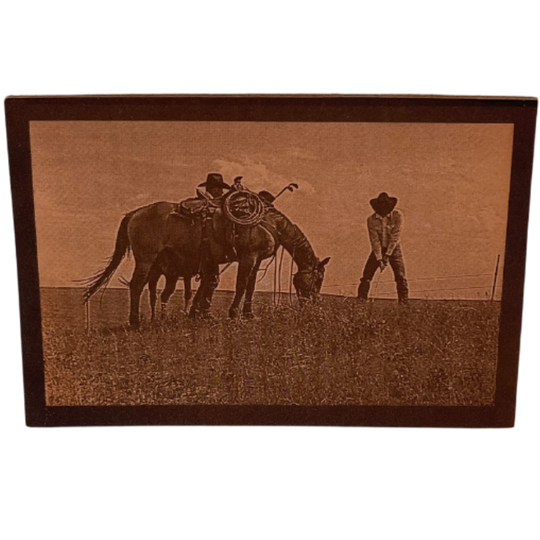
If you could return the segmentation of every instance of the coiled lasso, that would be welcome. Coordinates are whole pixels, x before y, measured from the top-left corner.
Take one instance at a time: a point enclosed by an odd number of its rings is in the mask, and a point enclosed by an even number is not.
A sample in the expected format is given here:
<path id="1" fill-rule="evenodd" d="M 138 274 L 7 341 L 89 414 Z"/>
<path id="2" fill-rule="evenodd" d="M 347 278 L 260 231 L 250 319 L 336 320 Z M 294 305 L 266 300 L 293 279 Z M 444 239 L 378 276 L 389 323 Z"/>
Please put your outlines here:
<path id="1" fill-rule="evenodd" d="M 223 210 L 224 214 L 229 220 L 238 225 L 251 226 L 257 225 L 263 218 L 265 210 L 264 204 L 261 200 L 258 195 L 250 191 L 244 189 L 242 190 L 232 191 L 226 197 L 223 203 Z"/>

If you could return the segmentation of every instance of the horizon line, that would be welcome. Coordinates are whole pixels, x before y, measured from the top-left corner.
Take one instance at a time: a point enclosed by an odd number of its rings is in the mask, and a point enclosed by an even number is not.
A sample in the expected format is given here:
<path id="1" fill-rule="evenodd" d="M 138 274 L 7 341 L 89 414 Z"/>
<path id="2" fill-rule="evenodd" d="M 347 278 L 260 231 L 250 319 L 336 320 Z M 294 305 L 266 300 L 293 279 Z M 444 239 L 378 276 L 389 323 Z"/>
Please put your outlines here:
<path id="1" fill-rule="evenodd" d="M 438 301 L 467 301 L 490 302 L 501 302 L 503 299 L 479 298 L 437 298 L 413 297 L 409 300 Z M 64 289 L 73 290 L 80 289 L 81 291 L 86 288 L 79 286 L 40 286 L 39 289 Z M 353 295 L 350 296 L 332 293 L 319 293 L 323 296 L 341 298 L 357 298 Z M 108 287 L 104 290 L 121 291 L 129 292 L 128 287 Z M 397 298 L 373 296 L 370 299 L 393 301 L 397 301 Z M 216 292 L 221 292 L 234 293 L 235 289 L 216 289 Z M 265 291 L 259 290 L 254 292 L 256 293 L 273 295 L 274 291 Z M 290 293 L 286 291 L 282 291 L 281 293 L 274 293 L 277 295 L 289 295 Z M 183 289 L 176 289 L 175 292 L 183 291 Z M 296 297 L 296 293 L 292 294 Z"/>

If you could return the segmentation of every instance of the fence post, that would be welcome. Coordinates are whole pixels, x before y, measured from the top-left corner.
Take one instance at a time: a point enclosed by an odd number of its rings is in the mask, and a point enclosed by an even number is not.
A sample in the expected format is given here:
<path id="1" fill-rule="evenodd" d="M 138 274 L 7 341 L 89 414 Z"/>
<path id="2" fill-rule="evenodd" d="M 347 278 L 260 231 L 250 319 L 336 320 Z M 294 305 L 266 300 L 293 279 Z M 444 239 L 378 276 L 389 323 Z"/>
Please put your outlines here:
<path id="1" fill-rule="evenodd" d="M 491 301 L 494 301 L 495 292 L 496 290 L 496 286 L 498 274 L 500 258 L 500 253 L 497 258 L 497 260 L 494 277 L 493 286 L 492 290 Z"/>

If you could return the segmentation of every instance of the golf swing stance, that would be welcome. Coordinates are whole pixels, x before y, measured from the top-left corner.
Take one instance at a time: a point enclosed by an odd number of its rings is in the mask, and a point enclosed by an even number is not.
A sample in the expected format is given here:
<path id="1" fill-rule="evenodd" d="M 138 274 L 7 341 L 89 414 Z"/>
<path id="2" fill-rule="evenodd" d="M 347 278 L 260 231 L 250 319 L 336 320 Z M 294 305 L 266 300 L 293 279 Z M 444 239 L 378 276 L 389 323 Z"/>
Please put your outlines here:
<path id="1" fill-rule="evenodd" d="M 383 271 L 390 264 L 394 273 L 399 303 L 408 303 L 408 286 L 405 274 L 405 267 L 400 242 L 400 238 L 403 221 L 403 215 L 400 211 L 395 209 L 397 198 L 388 196 L 388 194 L 383 192 L 377 198 L 370 201 L 371 206 L 375 212 L 367 219 L 367 224 L 372 250 L 365 265 L 358 289 L 358 299 L 365 302 L 368 298 L 370 284 L 377 270 Z"/>

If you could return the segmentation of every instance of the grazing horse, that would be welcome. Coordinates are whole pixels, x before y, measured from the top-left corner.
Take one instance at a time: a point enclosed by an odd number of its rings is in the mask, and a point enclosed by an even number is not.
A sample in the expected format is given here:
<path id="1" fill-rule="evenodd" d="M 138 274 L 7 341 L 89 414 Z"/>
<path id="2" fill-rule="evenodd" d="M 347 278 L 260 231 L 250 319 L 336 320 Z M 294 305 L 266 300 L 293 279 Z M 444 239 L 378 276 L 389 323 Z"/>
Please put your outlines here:
<path id="1" fill-rule="evenodd" d="M 216 266 L 230 261 L 231 247 L 226 240 L 230 235 L 232 223 L 217 209 L 208 227 L 213 228 L 207 239 L 206 256 L 201 248 L 204 237 L 204 223 L 202 219 L 185 219 L 176 213 L 177 204 L 166 202 L 158 202 L 133 211 L 125 215 L 121 222 L 117 235 L 115 249 L 106 268 L 101 272 L 89 279 L 85 295 L 85 301 L 109 282 L 125 255 L 131 250 L 135 260 L 135 268 L 130 284 L 130 325 L 139 326 L 140 298 L 144 287 L 148 282 L 153 265 L 164 250 L 170 250 L 178 259 L 183 269 L 183 276 L 201 274 L 201 283 L 193 301 L 192 310 L 199 305 L 203 297 L 210 298 L 217 285 L 214 275 L 207 272 L 202 260 L 209 257 Z M 273 256 L 280 244 L 290 253 L 298 268 L 293 280 L 298 297 L 303 300 L 314 298 L 319 294 L 329 257 L 320 262 L 305 235 L 289 219 L 276 209 L 269 206 L 259 224 L 247 226 L 234 225 L 234 249 L 238 267 L 235 296 L 229 310 L 229 316 L 233 318 L 239 315 L 239 307 L 245 293 L 243 315 L 252 318 L 252 301 L 258 270 L 262 261 Z"/>
<path id="2" fill-rule="evenodd" d="M 165 287 L 160 296 L 161 308 L 162 317 L 166 312 L 167 304 L 170 298 L 175 291 L 178 280 L 182 277 L 184 282 L 184 310 L 187 315 L 191 306 L 192 290 L 191 285 L 192 275 L 187 275 L 184 270 L 180 261 L 173 251 L 169 249 L 164 249 L 158 256 L 149 272 L 148 281 L 152 319 L 155 319 L 155 308 L 157 297 L 157 285 L 160 278 L 164 275 L 166 279 Z"/>

